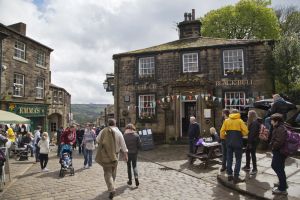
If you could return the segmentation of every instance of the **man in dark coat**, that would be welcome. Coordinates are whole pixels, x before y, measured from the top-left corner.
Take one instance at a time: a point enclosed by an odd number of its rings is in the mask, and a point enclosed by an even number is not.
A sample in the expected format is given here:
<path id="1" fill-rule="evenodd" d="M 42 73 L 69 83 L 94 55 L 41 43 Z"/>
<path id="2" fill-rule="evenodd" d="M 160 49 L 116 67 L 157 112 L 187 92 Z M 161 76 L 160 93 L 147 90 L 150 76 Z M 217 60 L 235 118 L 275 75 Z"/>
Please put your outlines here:
<path id="1" fill-rule="evenodd" d="M 196 118 L 193 116 L 191 116 L 190 119 L 190 123 L 188 131 L 189 141 L 189 153 L 195 153 L 194 149 L 195 145 L 196 142 L 199 137 L 200 133 L 200 127 L 198 123 L 196 122 Z"/>

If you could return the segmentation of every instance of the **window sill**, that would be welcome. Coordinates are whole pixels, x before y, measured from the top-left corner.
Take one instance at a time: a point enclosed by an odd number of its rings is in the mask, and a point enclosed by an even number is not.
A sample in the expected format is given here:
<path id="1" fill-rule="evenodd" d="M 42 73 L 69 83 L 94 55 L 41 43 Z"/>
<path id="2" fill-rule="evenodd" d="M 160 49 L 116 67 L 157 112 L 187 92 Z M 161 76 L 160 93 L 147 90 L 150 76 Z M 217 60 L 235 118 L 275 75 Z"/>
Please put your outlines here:
<path id="1" fill-rule="evenodd" d="M 37 98 L 34 99 L 39 100 L 44 100 L 44 98 L 35 97 Z"/>
<path id="2" fill-rule="evenodd" d="M 24 63 L 28 64 L 28 61 L 21 58 L 20 58 L 13 56 L 13 59 Z"/>
<path id="3" fill-rule="evenodd" d="M 138 118 L 138 121 L 144 123 L 156 123 L 157 121 L 157 119 L 156 118 L 148 119 L 144 119 Z"/>
<path id="4" fill-rule="evenodd" d="M 43 69 L 47 69 L 48 68 L 44 66 L 39 64 L 36 64 L 35 66 Z"/>
<path id="5" fill-rule="evenodd" d="M 14 98 L 25 98 L 23 96 L 13 95 Z"/>

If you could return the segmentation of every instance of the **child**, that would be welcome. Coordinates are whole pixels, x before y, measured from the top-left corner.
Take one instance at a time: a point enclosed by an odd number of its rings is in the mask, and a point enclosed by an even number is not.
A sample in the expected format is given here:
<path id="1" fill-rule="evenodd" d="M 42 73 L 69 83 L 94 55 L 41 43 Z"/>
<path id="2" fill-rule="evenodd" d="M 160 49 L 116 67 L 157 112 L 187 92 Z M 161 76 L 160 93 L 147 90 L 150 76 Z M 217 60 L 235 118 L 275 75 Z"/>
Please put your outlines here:
<path id="1" fill-rule="evenodd" d="M 210 134 L 212 138 L 212 142 L 219 142 L 220 140 L 220 139 L 217 132 L 216 133 L 216 129 L 213 127 L 211 127 L 210 130 Z"/>
<path id="2" fill-rule="evenodd" d="M 41 139 L 38 143 L 38 145 L 37 145 L 40 149 L 40 153 L 39 157 L 40 161 L 41 169 L 42 172 L 45 172 L 50 171 L 46 168 L 48 161 L 48 154 L 50 151 L 49 143 L 48 134 L 47 132 L 43 132 Z"/>
<path id="3" fill-rule="evenodd" d="M 63 157 L 62 163 L 64 168 L 67 168 L 70 164 L 71 159 L 70 158 L 68 154 L 69 153 L 65 153 L 64 152 Z"/>
<path id="4" fill-rule="evenodd" d="M 128 159 L 127 164 L 128 180 L 127 184 L 130 185 L 132 185 L 132 177 L 131 166 L 132 164 L 133 171 L 134 173 L 135 183 L 138 188 L 139 184 L 138 176 L 137 163 L 137 158 L 138 150 L 141 146 L 141 142 L 139 136 L 136 132 L 136 129 L 134 125 L 132 124 L 128 124 L 125 129 L 124 138 L 126 145 L 128 149 Z"/>

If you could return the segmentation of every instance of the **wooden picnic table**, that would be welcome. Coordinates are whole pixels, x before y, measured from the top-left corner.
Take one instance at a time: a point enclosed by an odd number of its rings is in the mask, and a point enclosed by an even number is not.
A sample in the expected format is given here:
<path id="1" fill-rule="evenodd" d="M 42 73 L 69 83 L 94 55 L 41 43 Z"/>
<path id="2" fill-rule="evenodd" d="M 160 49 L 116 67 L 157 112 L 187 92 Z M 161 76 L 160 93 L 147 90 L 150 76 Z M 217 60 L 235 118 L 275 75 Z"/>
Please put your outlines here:
<path id="1" fill-rule="evenodd" d="M 205 169 L 208 165 L 210 160 L 222 157 L 221 146 L 221 144 L 217 142 L 206 142 L 199 146 L 196 146 L 195 152 L 193 153 L 189 153 L 188 155 L 190 163 L 191 164 L 193 164 L 197 158 L 198 159 L 200 160 L 204 163 L 204 167 Z"/>

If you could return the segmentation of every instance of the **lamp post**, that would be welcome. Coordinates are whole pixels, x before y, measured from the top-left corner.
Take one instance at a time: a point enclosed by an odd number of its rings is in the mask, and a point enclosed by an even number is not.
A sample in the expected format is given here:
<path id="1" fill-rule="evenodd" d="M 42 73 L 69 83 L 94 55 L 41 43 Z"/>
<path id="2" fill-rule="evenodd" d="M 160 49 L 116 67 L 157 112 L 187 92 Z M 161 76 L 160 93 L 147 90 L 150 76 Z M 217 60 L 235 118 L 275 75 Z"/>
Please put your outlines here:
<path id="1" fill-rule="evenodd" d="M 2 50 L 2 42 L 8 35 L 6 33 L 0 32 L 0 107 L 2 107 L 2 103 L 1 99 L 2 99 L 1 95 L 2 85 L 2 66 L 3 68 L 2 63 L 2 55 L 3 57 L 2 53 L 3 55 Z"/>

